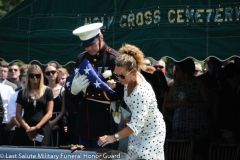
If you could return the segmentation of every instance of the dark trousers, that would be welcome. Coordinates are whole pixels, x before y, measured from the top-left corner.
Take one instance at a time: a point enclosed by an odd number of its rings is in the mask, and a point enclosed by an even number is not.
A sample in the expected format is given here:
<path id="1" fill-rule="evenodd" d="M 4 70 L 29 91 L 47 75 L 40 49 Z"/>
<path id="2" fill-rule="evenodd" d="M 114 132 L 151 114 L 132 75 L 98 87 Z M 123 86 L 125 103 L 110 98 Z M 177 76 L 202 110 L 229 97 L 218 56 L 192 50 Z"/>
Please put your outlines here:
<path id="1" fill-rule="evenodd" d="M 74 145 L 78 144 L 79 140 L 79 138 L 75 133 L 75 129 L 76 125 L 77 113 L 69 113 L 67 120 L 67 124 L 66 125 L 68 129 L 66 134 L 65 132 L 65 136 L 67 140 L 67 144 L 72 145 L 70 144 L 74 144 Z"/>
<path id="2" fill-rule="evenodd" d="M 60 129 L 56 130 L 52 130 L 53 145 L 55 147 L 57 147 L 63 144 L 60 142 L 62 137 L 62 133 L 61 133 Z"/>
<path id="3" fill-rule="evenodd" d="M 68 145 L 68 141 L 70 141 L 66 138 L 75 138 L 73 137 L 67 137 L 64 131 L 63 126 L 59 126 L 61 127 L 57 130 L 52 130 L 53 144 L 54 147 L 59 147 L 60 145 L 64 146 Z M 75 134 L 75 137 L 77 137 L 77 141 L 74 143 L 70 143 L 73 144 L 77 144 L 78 142 L 78 138 Z"/>
<path id="4" fill-rule="evenodd" d="M 19 127 L 15 127 L 14 135 L 13 138 L 12 145 L 17 146 L 21 146 L 22 145 L 24 141 L 22 137 L 23 137 L 23 135 L 27 134 L 25 133 L 25 129 L 24 129 L 21 127 L 17 128 Z"/>
<path id="5" fill-rule="evenodd" d="M 1 124 L 0 127 L 0 145 L 12 145 L 13 135 L 14 137 L 14 131 L 5 131 L 5 129 L 4 129 L 6 125 L 7 124 Z"/>
<path id="6" fill-rule="evenodd" d="M 203 138 L 199 139 L 201 140 L 196 140 L 194 141 L 193 154 L 193 159 L 196 160 L 194 159 L 201 160 L 205 160 L 209 158 L 209 144 L 212 140 L 212 138 L 210 137 L 207 137 Z"/>
<path id="7" fill-rule="evenodd" d="M 166 127 L 166 139 L 172 139 L 172 121 L 168 120 L 170 119 L 164 118 L 165 123 Z"/>
<path id="8" fill-rule="evenodd" d="M 91 140 L 83 138 L 79 138 L 79 145 L 83 145 L 85 149 L 86 148 L 100 148 L 111 149 L 111 145 L 109 144 L 103 147 L 102 147 L 97 144 L 98 140 Z"/>
<path id="9" fill-rule="evenodd" d="M 63 145 L 69 145 L 73 144 L 74 145 L 78 144 L 79 140 L 79 137 L 73 133 L 71 132 L 69 133 L 65 133 L 64 136 L 64 141 Z"/>

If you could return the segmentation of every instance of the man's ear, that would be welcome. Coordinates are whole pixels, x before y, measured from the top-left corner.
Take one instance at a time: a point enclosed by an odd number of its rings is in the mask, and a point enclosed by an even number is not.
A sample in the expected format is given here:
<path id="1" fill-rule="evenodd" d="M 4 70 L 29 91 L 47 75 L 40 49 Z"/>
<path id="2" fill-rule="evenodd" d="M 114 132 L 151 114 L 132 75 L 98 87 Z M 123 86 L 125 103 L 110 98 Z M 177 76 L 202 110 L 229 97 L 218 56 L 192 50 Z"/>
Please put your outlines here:
<path id="1" fill-rule="evenodd" d="M 99 33 L 99 38 L 101 41 L 101 43 L 104 39 L 103 34 L 101 33 Z"/>

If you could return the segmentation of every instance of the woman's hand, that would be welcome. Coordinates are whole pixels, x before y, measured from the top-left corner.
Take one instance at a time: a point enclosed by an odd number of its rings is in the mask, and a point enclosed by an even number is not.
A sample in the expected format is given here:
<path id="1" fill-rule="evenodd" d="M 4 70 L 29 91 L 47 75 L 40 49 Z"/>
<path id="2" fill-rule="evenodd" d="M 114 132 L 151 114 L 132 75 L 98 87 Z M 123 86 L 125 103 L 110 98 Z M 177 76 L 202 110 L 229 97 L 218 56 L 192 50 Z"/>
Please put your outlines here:
<path id="1" fill-rule="evenodd" d="M 68 127 L 66 126 L 64 126 L 64 132 L 67 133 L 68 131 Z"/>
<path id="2" fill-rule="evenodd" d="M 58 130 L 60 127 L 57 125 L 56 125 L 51 129 L 54 130 Z"/>
<path id="3" fill-rule="evenodd" d="M 112 79 L 110 80 L 108 80 L 107 83 L 111 89 L 114 89 L 116 86 L 116 82 Z"/>
<path id="4" fill-rule="evenodd" d="M 125 118 L 124 121 L 125 123 L 129 123 L 131 121 L 131 117 L 127 117 L 129 118 Z"/>
<path id="5" fill-rule="evenodd" d="M 10 131 L 13 127 L 14 125 L 13 120 L 10 120 L 7 124 L 4 129 L 6 130 L 4 131 Z"/>
<path id="6" fill-rule="evenodd" d="M 233 132 L 229 130 L 222 130 L 222 137 L 230 144 L 236 143 L 235 136 Z"/>
<path id="7" fill-rule="evenodd" d="M 55 121 L 53 120 L 54 121 L 49 121 L 50 126 L 51 130 L 55 130 L 59 129 L 59 127 Z"/>
<path id="8" fill-rule="evenodd" d="M 180 108 L 181 107 L 191 107 L 191 103 L 187 98 L 183 98 L 185 99 L 179 101 Z"/>
<path id="9" fill-rule="evenodd" d="M 114 143 L 116 141 L 116 137 L 115 139 L 114 135 L 104 135 L 106 136 L 99 137 L 99 139 L 97 143 L 98 143 L 98 145 L 103 147 L 107 145 L 107 144 Z"/>
<path id="10" fill-rule="evenodd" d="M 38 128 L 39 127 L 33 126 L 35 127 L 31 127 L 26 130 L 26 132 L 30 140 L 33 140 L 31 141 L 35 140 L 37 134 Z"/>
<path id="11" fill-rule="evenodd" d="M 36 139 L 36 134 L 35 136 L 31 135 L 29 136 L 28 136 L 31 141 L 35 141 Z"/>

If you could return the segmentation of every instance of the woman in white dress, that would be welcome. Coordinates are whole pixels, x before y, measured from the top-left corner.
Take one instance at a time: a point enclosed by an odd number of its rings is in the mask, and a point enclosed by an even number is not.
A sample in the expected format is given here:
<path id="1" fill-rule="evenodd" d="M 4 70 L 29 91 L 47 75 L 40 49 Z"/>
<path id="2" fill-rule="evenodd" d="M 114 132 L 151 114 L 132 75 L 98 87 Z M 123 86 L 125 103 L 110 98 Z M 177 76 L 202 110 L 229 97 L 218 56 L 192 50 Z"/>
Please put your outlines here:
<path id="1" fill-rule="evenodd" d="M 104 146 L 108 144 L 119 140 L 125 137 L 129 136 L 128 149 L 128 154 L 135 158 L 143 158 L 149 160 L 164 160 L 164 155 L 165 127 L 165 123 L 161 114 L 157 107 L 157 102 L 154 91 L 151 86 L 138 71 L 144 66 L 144 56 L 141 50 L 135 46 L 126 44 L 120 48 L 119 52 L 122 56 L 117 57 L 115 63 L 116 67 L 114 72 L 118 79 L 124 86 L 124 100 L 130 109 L 132 114 L 130 121 L 126 124 L 127 126 L 122 130 L 113 135 L 105 135 L 99 138 L 98 143 L 100 146 Z M 115 83 L 111 80 L 107 82 L 111 88 L 115 88 Z"/>

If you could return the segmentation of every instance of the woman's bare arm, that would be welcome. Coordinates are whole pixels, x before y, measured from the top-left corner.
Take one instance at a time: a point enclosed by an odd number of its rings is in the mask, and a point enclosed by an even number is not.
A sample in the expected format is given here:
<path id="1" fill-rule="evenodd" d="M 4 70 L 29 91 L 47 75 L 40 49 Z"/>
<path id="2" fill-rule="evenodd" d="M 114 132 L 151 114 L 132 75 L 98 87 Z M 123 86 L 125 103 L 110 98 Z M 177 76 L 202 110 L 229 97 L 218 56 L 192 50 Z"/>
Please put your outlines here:
<path id="1" fill-rule="evenodd" d="M 46 123 L 51 119 L 53 110 L 53 100 L 49 101 L 48 100 L 46 110 L 47 112 L 41 120 L 35 127 L 38 129 L 39 129 Z"/>
<path id="2" fill-rule="evenodd" d="M 64 115 L 66 110 L 65 109 L 65 91 L 63 91 L 62 94 L 62 103 L 61 110 L 57 117 L 53 120 L 51 121 L 55 124 L 57 124 L 57 123 Z"/>
<path id="3" fill-rule="evenodd" d="M 173 96 L 175 92 L 176 88 L 175 87 L 175 82 L 171 87 L 168 94 L 166 95 L 168 96 L 163 98 L 165 99 L 166 97 L 166 102 L 164 99 L 165 103 L 164 101 L 164 107 L 167 109 L 175 109 L 179 107 L 181 105 L 177 102 L 174 102 L 173 100 Z"/>
<path id="4" fill-rule="evenodd" d="M 26 130 L 30 128 L 30 127 L 25 121 L 22 117 L 21 114 L 22 116 L 22 105 L 18 103 L 17 102 L 16 114 L 16 118 L 20 125 Z"/>

